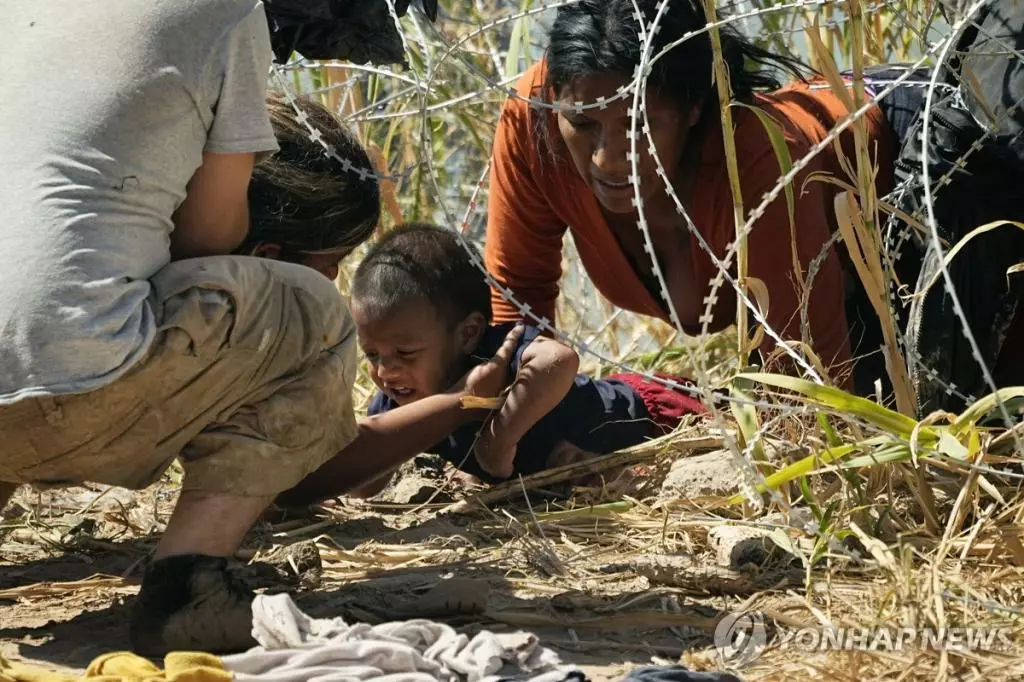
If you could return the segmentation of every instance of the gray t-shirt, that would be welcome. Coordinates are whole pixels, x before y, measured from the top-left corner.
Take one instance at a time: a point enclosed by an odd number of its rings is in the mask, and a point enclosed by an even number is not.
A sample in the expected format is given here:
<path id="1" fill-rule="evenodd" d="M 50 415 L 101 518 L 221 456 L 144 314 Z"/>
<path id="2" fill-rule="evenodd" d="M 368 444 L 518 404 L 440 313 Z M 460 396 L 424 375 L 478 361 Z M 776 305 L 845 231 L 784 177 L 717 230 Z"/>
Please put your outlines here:
<path id="1" fill-rule="evenodd" d="M 4 74 L 0 108 L 0 405 L 28 397 L 92 390 L 116 380 L 144 356 L 155 335 L 154 316 L 147 302 L 151 277 L 168 262 L 173 213 L 185 197 L 187 182 L 201 164 L 203 152 L 224 153 L 270 152 L 278 149 L 265 105 L 267 75 L 272 56 L 263 4 L 257 0 L 43 0 L 4 3 L 5 28 L 0 54 Z"/>

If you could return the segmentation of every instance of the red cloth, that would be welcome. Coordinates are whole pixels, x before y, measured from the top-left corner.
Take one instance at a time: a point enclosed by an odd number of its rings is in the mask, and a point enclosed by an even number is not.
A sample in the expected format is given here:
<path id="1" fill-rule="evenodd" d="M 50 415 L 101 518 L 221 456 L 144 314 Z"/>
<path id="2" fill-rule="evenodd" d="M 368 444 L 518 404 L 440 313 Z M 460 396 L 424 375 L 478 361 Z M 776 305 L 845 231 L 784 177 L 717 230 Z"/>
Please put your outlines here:
<path id="1" fill-rule="evenodd" d="M 690 394 L 654 381 L 647 380 L 644 375 L 632 373 L 622 373 L 604 377 L 608 380 L 618 380 L 628 385 L 642 400 L 653 422 L 662 428 L 663 433 L 668 433 L 675 429 L 685 415 L 704 414 L 707 410 L 699 399 Z M 662 373 L 654 372 L 652 376 L 673 381 L 684 386 L 692 386 L 693 382 L 687 379 Z"/>

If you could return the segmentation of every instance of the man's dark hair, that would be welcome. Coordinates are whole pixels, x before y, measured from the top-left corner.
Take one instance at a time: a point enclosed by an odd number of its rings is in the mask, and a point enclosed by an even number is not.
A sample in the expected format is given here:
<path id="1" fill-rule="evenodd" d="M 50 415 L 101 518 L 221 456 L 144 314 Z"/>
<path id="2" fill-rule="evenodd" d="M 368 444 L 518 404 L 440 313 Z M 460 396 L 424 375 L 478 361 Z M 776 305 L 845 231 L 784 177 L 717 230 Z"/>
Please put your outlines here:
<path id="1" fill-rule="evenodd" d="M 377 241 L 357 268 L 352 284 L 352 295 L 364 313 L 375 319 L 383 318 L 416 298 L 425 300 L 438 310 L 449 327 L 453 327 L 475 311 L 481 313 L 489 324 L 492 314 L 490 292 L 483 272 L 477 268 L 453 231 L 425 223 L 408 223 L 395 228 Z"/>

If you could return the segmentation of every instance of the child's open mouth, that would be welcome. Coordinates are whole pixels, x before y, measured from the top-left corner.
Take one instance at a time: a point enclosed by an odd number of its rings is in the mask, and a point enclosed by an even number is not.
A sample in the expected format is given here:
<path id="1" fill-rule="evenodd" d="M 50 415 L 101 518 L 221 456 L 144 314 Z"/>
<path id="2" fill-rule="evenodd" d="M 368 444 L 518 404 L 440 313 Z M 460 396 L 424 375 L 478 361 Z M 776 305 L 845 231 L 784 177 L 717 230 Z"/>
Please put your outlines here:
<path id="1" fill-rule="evenodd" d="M 410 397 L 414 393 L 413 389 L 405 387 L 388 387 L 387 391 L 395 398 L 401 399 Z"/>

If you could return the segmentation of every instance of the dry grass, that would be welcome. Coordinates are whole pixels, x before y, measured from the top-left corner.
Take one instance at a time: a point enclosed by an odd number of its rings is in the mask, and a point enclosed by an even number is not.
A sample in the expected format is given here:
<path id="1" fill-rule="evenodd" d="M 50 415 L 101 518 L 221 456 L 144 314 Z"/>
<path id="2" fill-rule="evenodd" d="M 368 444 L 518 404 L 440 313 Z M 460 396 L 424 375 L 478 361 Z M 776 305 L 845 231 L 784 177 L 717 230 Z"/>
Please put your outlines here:
<path id="1" fill-rule="evenodd" d="M 771 646 L 741 673 L 748 680 L 829 679 L 1018 679 L 1024 670 L 1024 649 L 1018 615 L 1024 584 L 1020 564 L 1021 504 L 999 505 L 977 493 L 956 499 L 956 480 L 940 470 L 927 473 L 938 494 L 944 520 L 967 508 L 965 527 L 944 539 L 914 520 L 915 497 L 910 489 L 895 489 L 886 503 L 900 529 L 890 541 L 845 536 L 834 549 L 815 553 L 816 535 L 765 516 L 743 518 L 740 508 L 717 499 L 699 508 L 686 501 L 656 498 L 668 461 L 717 447 L 720 441 L 695 426 L 658 444 L 637 449 L 624 459 L 643 471 L 626 486 L 578 488 L 560 501 L 545 501 L 557 483 L 549 474 L 522 480 L 518 497 L 508 497 L 496 507 L 471 502 L 456 510 L 440 501 L 429 505 L 344 501 L 298 518 L 264 522 L 253 531 L 238 557 L 258 560 L 282 546 L 313 539 L 320 549 L 324 567 L 317 590 L 301 593 L 301 602 L 309 611 L 375 621 L 418 616 L 445 617 L 466 628 L 523 628 L 536 631 L 568 659 L 592 666 L 596 679 L 623 664 L 681 660 L 692 668 L 722 670 L 711 636 L 720 618 L 735 611 L 761 611 L 778 630 L 813 626 L 912 627 L 1003 627 L 1013 634 L 1011 650 L 955 653 L 908 648 L 900 651 L 794 651 Z M 43 642 L 51 628 L 32 629 L 39 621 L 80 622 L 79 637 L 88 638 L 89 614 L 113 607 L 136 589 L 141 562 L 153 545 L 173 500 L 173 483 L 167 481 L 131 498 L 76 489 L 38 494 L 22 489 L 4 527 L 4 568 L 0 568 L 0 642 L 20 644 L 21 655 L 54 661 L 56 642 Z M 778 528 L 797 557 L 772 551 L 761 564 L 729 569 L 717 565 L 711 530 L 723 524 Z M 818 504 L 850 497 L 826 474 L 815 482 Z M 425 596 L 440 578 L 457 578 L 448 594 Z M 122 569 L 92 575 L 82 562 Z M 670 561 L 669 571 L 651 566 Z"/>

